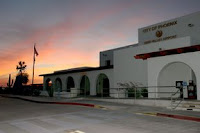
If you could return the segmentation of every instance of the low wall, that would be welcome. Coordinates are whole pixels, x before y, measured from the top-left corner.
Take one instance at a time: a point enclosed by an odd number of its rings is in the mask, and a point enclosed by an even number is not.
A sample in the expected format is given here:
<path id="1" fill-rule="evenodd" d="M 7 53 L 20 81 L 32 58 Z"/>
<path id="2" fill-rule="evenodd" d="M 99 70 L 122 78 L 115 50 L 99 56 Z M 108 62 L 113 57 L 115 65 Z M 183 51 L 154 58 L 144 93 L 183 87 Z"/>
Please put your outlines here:
<path id="1" fill-rule="evenodd" d="M 102 101 L 109 102 L 121 103 L 125 104 L 129 104 L 133 105 L 134 104 L 148 106 L 154 106 L 163 107 L 167 107 L 171 106 L 171 100 L 167 100 L 155 99 L 120 99 L 116 98 L 114 99 L 98 98 L 92 98 L 92 100 Z M 57 93 L 59 92 L 54 92 L 54 97 L 59 97 L 68 98 L 77 97 L 77 96 L 76 92 L 63 92 Z M 48 96 L 48 95 L 47 91 L 42 91 L 40 95 L 44 96 Z M 119 95 L 115 96 L 118 97 L 118 96 Z"/>
<path id="2" fill-rule="evenodd" d="M 58 97 L 67 98 L 77 97 L 77 93 L 76 93 L 72 91 L 73 92 L 54 92 L 54 97 Z M 41 91 L 41 94 L 39 95 L 44 96 L 49 96 L 48 92 L 46 91 Z"/>

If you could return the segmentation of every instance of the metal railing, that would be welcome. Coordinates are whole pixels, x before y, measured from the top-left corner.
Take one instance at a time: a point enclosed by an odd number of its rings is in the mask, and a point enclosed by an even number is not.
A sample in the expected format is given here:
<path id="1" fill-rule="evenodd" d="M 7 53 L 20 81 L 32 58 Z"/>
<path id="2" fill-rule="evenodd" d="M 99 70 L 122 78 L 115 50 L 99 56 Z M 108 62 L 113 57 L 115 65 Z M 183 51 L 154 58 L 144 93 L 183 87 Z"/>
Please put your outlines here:
<path id="1" fill-rule="evenodd" d="M 145 87 L 127 88 L 104 88 L 99 91 L 100 92 L 92 92 L 87 91 L 87 92 L 83 89 L 71 88 L 69 93 L 68 91 L 62 90 L 63 91 L 59 93 L 54 91 L 55 95 L 59 95 L 63 97 L 69 98 L 76 97 L 93 97 L 97 98 L 116 99 L 164 99 L 171 100 L 171 101 L 176 98 L 180 97 L 180 96 L 175 87 L 176 86 L 148 86 L 150 87 Z"/>
<path id="2" fill-rule="evenodd" d="M 171 95 L 171 108 L 172 110 L 177 108 L 181 103 L 184 99 L 183 96 L 181 99 L 181 95 L 183 95 L 183 94 L 182 90 L 181 92 L 179 88 L 176 92 Z M 176 96 L 179 95 L 178 97 Z"/>
<path id="3" fill-rule="evenodd" d="M 176 109 L 181 103 L 183 100 L 183 98 L 181 98 L 182 93 L 179 89 L 177 90 L 176 86 L 147 86 L 149 87 L 145 87 L 125 88 L 104 88 L 99 90 L 95 89 L 86 90 L 84 89 L 71 88 L 70 91 L 64 90 L 61 91 L 63 92 L 54 92 L 54 97 L 61 98 L 59 97 L 70 98 L 91 98 L 100 99 L 108 101 L 111 101 L 116 99 L 119 102 L 125 102 L 123 103 L 129 102 L 135 102 L 133 103 L 143 102 L 147 105 L 149 103 L 154 103 L 154 105 L 161 104 L 163 104 L 158 100 L 168 100 L 167 105 L 169 107 L 172 109 Z M 149 100 L 149 102 L 145 101 L 142 100 Z"/>

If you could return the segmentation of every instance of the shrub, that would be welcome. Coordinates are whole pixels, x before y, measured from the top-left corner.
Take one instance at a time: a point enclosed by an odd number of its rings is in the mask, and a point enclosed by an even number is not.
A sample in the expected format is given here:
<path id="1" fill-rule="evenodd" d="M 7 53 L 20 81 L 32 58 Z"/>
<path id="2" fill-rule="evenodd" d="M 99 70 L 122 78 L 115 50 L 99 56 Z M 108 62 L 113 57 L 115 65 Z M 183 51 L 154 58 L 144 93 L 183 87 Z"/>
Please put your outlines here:
<path id="1" fill-rule="evenodd" d="M 31 87 L 26 86 L 22 89 L 24 90 L 22 91 L 21 95 L 30 96 L 32 95 L 32 91 L 33 92 Z"/>
<path id="2" fill-rule="evenodd" d="M 0 87 L 0 94 L 11 94 L 12 92 L 12 88 L 4 87 Z"/>
<path id="3" fill-rule="evenodd" d="M 136 88 L 132 88 L 127 88 L 128 92 L 128 97 L 135 97 L 135 94 L 136 93 L 136 99 L 137 97 L 138 99 L 141 95 L 140 91 L 138 90 Z M 135 89 L 136 89 L 136 91 L 136 92 L 135 92 Z"/>
<path id="4" fill-rule="evenodd" d="M 141 93 L 139 88 L 137 87 L 142 84 L 135 82 L 129 82 L 127 83 L 118 83 L 119 86 L 125 88 L 127 93 L 128 93 L 128 97 L 134 97 L 138 98 L 141 97 Z M 135 94 L 135 92 L 136 93 L 136 97 Z M 136 92 L 135 91 L 136 88 Z"/>
<path id="5" fill-rule="evenodd" d="M 144 97 L 148 97 L 148 90 L 146 88 L 142 88 L 141 91 L 141 95 Z"/>
<path id="6" fill-rule="evenodd" d="M 39 89 L 35 88 L 33 90 L 33 94 L 34 96 L 38 96 L 42 93 L 41 92 Z"/>

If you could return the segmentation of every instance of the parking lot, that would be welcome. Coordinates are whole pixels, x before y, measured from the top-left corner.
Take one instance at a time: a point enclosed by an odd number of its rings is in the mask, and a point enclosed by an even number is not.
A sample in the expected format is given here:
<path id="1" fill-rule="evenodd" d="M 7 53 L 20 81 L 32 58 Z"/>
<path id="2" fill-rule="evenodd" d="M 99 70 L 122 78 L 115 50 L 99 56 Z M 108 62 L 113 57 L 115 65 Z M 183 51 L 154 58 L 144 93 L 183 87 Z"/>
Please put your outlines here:
<path id="1" fill-rule="evenodd" d="M 129 105 L 109 103 L 101 102 L 92 102 L 98 104 L 105 105 L 106 108 L 95 108 L 79 106 L 69 105 L 44 104 L 38 103 L 34 103 L 20 100 L 16 99 L 6 98 L 0 97 L 0 133 L 153 133 L 157 132 L 162 133 L 199 133 L 200 129 L 200 123 L 192 121 L 180 120 L 143 114 L 144 112 L 148 112 L 169 111 L 162 108 L 140 106 L 134 105 Z M 92 101 L 81 100 L 79 101 L 87 103 Z"/>

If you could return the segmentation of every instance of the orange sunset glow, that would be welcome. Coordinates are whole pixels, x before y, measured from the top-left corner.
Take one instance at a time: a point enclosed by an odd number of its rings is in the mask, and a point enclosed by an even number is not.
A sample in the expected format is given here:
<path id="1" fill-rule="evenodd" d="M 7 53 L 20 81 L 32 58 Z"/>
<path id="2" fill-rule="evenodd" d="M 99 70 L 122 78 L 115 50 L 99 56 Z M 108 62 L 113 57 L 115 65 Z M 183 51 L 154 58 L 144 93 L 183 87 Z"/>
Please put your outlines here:
<path id="1" fill-rule="evenodd" d="M 0 0 L 0 14 L 1 18 L 0 29 L 0 48 L 1 52 L 0 57 L 0 86 L 6 86 L 9 74 L 12 74 L 12 79 L 15 79 L 17 73 L 16 66 L 19 61 L 25 61 L 27 66 L 26 72 L 29 74 L 29 84 L 31 84 L 32 78 L 34 45 L 36 42 L 36 48 L 39 54 L 36 58 L 35 67 L 35 83 L 43 83 L 43 79 L 39 75 L 53 72 L 59 70 L 77 67 L 89 66 L 94 67 L 99 66 L 99 52 L 105 50 L 132 44 L 137 43 L 138 37 L 137 29 L 161 21 L 193 12 L 198 11 L 199 7 L 196 0 L 192 0 L 188 1 L 184 0 L 163 0 L 165 1 L 153 0 L 148 1 L 142 0 L 86 0 L 82 1 L 62 0 L 58 1 L 52 0 L 48 0 L 36 1 L 32 0 L 28 1 L 20 0 L 17 1 L 13 0 Z M 191 5 L 190 7 L 186 9 L 187 5 Z"/>

